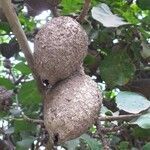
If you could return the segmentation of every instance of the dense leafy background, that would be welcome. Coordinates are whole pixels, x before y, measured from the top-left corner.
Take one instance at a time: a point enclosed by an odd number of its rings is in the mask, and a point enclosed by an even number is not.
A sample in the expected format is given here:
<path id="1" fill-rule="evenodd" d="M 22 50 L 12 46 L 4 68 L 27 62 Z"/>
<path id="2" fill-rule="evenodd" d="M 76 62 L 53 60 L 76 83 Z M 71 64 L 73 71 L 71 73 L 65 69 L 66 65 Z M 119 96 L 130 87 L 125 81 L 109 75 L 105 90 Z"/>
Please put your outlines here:
<path id="1" fill-rule="evenodd" d="M 116 150 L 138 149 L 149 150 L 150 148 L 150 120 L 150 114 L 149 110 L 150 104 L 149 100 L 150 96 L 150 0 L 106 0 L 92 0 L 92 4 L 87 17 L 81 25 L 86 30 L 90 40 L 88 54 L 84 61 L 85 72 L 94 78 L 103 94 L 104 99 L 101 111 L 101 115 L 115 116 L 129 114 L 135 114 L 142 113 L 141 116 L 131 120 L 125 121 L 108 121 L 102 122 L 102 128 L 108 128 L 123 125 L 125 126 L 117 131 L 109 132 L 105 132 L 110 148 Z M 43 119 L 42 108 L 42 100 L 30 70 L 15 38 L 5 17 L 0 7 L 0 61 L 0 148 L 1 150 L 14 148 L 18 150 L 37 149 L 46 144 L 48 137 L 43 125 L 38 125 L 27 121 L 22 113 L 33 119 Z M 45 1 L 27 1 L 29 0 L 21 1 L 14 0 L 14 2 L 19 19 L 26 34 L 31 46 L 35 36 L 40 27 L 53 17 Z M 73 150 L 78 149 L 83 150 L 98 150 L 102 149 L 102 144 L 97 134 L 97 130 L 95 124 L 88 132 L 77 139 L 67 142 L 62 146 L 66 149 Z M 84 1 L 78 0 L 62 0 L 59 6 L 59 8 L 61 15 L 69 15 L 75 17 L 80 13 Z M 29 11 L 24 11 L 26 7 Z M 42 12 L 43 16 L 39 16 Z"/>

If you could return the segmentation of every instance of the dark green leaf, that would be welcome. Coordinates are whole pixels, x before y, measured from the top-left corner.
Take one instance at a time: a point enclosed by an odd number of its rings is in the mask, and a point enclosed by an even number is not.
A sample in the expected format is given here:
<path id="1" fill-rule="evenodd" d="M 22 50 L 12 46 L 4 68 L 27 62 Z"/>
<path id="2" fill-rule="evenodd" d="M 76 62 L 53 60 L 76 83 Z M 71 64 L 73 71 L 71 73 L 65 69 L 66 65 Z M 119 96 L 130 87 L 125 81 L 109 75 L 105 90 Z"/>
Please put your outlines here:
<path id="1" fill-rule="evenodd" d="M 134 127 L 132 133 L 135 139 L 136 138 L 140 138 L 145 139 L 143 138 L 148 138 L 150 134 L 150 129 L 145 129 L 141 128 L 138 126 L 136 127 Z"/>
<path id="2" fill-rule="evenodd" d="M 8 33 L 12 30 L 11 29 L 9 25 L 8 22 L 0 22 L 0 30 L 2 30 L 6 32 L 7 33 Z"/>
<path id="3" fill-rule="evenodd" d="M 88 65 L 95 63 L 95 59 L 94 56 L 90 55 L 87 55 L 84 60 L 84 62 L 87 66 Z"/>
<path id="4" fill-rule="evenodd" d="M 2 118 L 8 115 L 8 112 L 4 111 L 0 111 L 0 118 Z"/>
<path id="5" fill-rule="evenodd" d="M 135 113 L 135 114 L 147 109 L 150 107 L 150 101 L 146 100 L 148 99 L 143 96 L 139 94 L 132 92 L 122 91 L 124 92 L 119 92 L 119 93 L 116 97 L 117 108 L 118 107 L 120 109 L 130 113 Z"/>
<path id="6" fill-rule="evenodd" d="M 24 75 L 29 75 L 31 73 L 31 69 L 27 66 L 29 65 L 27 65 L 23 62 L 21 62 L 17 64 L 13 67 L 18 70 Z"/>
<path id="7" fill-rule="evenodd" d="M 14 84 L 8 79 L 1 77 L 0 78 L 0 86 L 2 86 L 9 90 L 14 88 Z"/>
<path id="8" fill-rule="evenodd" d="M 138 6 L 139 7 L 144 10 L 150 10 L 150 0 L 136 0 L 136 2 Z"/>
<path id="9" fill-rule="evenodd" d="M 25 131 L 25 132 L 29 131 L 34 132 L 36 129 L 36 125 L 32 123 L 30 123 L 24 120 L 15 120 L 14 123 L 15 133 L 19 133 Z"/>
<path id="10" fill-rule="evenodd" d="M 101 62 L 100 69 L 100 73 L 102 78 L 106 83 L 107 84 L 112 87 L 117 86 L 115 85 L 119 85 L 121 86 L 125 84 L 133 77 L 135 70 L 135 68 L 130 59 L 128 55 L 124 52 L 120 52 L 116 53 L 112 53 L 105 57 L 103 61 Z"/>
<path id="11" fill-rule="evenodd" d="M 129 149 L 129 142 L 125 141 L 121 141 L 123 142 L 120 142 L 119 146 L 119 150 L 125 150 Z"/>

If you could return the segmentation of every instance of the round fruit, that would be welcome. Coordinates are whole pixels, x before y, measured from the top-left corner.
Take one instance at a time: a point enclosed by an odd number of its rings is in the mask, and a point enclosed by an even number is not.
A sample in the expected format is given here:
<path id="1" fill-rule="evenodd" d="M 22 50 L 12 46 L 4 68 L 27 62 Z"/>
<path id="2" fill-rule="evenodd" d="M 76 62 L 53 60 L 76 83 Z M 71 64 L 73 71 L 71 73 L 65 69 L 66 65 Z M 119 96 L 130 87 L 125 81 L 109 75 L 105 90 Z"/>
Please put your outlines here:
<path id="1" fill-rule="evenodd" d="M 50 92 L 46 94 L 44 105 L 44 122 L 47 130 L 54 141 L 58 144 L 60 144 L 64 142 L 78 137 L 82 134 L 87 131 L 90 126 L 94 123 L 98 117 L 99 112 L 102 100 L 102 97 L 100 92 L 97 87 L 97 85 L 88 75 L 78 73 L 60 82 L 54 86 Z"/>
<path id="2" fill-rule="evenodd" d="M 88 44 L 88 38 L 86 33 L 84 30 L 77 21 L 69 17 L 65 17 L 61 16 L 53 19 L 49 22 L 40 30 L 36 36 L 35 41 L 35 48 L 34 55 L 35 67 L 41 78 L 41 80 L 46 81 L 51 85 L 53 85 L 58 81 L 59 81 L 68 77 L 72 74 L 77 70 L 79 70 L 81 64 L 87 52 Z"/>

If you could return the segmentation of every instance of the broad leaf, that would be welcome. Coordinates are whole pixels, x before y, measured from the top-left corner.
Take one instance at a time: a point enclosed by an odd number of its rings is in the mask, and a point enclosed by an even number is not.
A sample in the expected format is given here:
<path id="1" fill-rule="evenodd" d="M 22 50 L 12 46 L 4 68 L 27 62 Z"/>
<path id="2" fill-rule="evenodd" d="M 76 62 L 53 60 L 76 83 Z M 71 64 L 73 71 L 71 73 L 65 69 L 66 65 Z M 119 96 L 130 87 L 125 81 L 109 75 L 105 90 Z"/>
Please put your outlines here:
<path id="1" fill-rule="evenodd" d="M 145 114 L 141 116 L 135 121 L 131 122 L 132 124 L 136 124 L 140 127 L 146 129 L 150 129 L 150 113 L 146 114 Z"/>
<path id="2" fill-rule="evenodd" d="M 15 120 L 14 123 L 15 133 L 19 133 L 25 131 L 25 132 L 29 131 L 34 132 L 36 129 L 36 125 L 32 123 L 30 123 L 24 120 Z"/>
<path id="3" fill-rule="evenodd" d="M 1 77 L 0 78 L 0 86 L 2 86 L 6 88 L 6 89 L 10 89 L 9 90 L 14 88 L 14 84 L 8 79 Z"/>
<path id="4" fill-rule="evenodd" d="M 61 6 L 63 7 L 62 13 L 63 11 L 63 14 L 66 14 L 76 12 L 80 10 L 83 4 L 83 1 L 79 0 L 64 0 L 61 2 Z"/>
<path id="5" fill-rule="evenodd" d="M 23 84 L 19 92 L 18 97 L 21 104 L 26 106 L 35 105 L 39 104 L 41 101 L 41 96 L 37 88 L 37 86 L 34 80 L 27 82 Z"/>
<path id="6" fill-rule="evenodd" d="M 31 73 L 31 69 L 27 66 L 29 65 L 27 65 L 23 62 L 21 62 L 17 64 L 13 67 L 18 70 L 24 75 L 29 75 Z"/>
<path id="7" fill-rule="evenodd" d="M 69 150 L 75 150 L 76 148 L 79 144 L 79 138 L 76 138 L 76 139 L 65 142 L 64 147 L 65 147 Z"/>
<path id="8" fill-rule="evenodd" d="M 150 142 L 146 143 L 143 147 L 143 150 L 150 150 Z"/>
<path id="9" fill-rule="evenodd" d="M 145 57 L 145 59 L 150 57 L 150 45 L 149 45 L 143 41 L 142 44 L 141 43 L 143 50 L 142 48 L 141 54 L 144 59 Z"/>
<path id="10" fill-rule="evenodd" d="M 106 83 L 108 85 L 111 87 L 113 87 L 117 85 L 119 85 L 121 86 L 125 84 L 133 77 L 135 70 L 135 68 L 130 59 L 128 55 L 124 52 L 120 52 L 116 53 L 112 53 L 105 57 L 103 61 L 101 61 L 100 68 L 100 73 L 102 78 Z"/>
<path id="11" fill-rule="evenodd" d="M 10 134 L 14 133 L 14 127 L 12 127 L 8 128 L 5 132 L 5 134 Z"/>
<path id="12" fill-rule="evenodd" d="M 117 108 L 118 107 L 120 109 L 130 113 L 134 113 L 135 114 L 145 110 L 149 108 L 150 106 L 150 101 L 149 101 L 143 96 L 139 94 L 133 92 L 129 92 L 125 91 L 123 92 L 119 92 L 119 93 L 116 97 Z"/>
<path id="13" fill-rule="evenodd" d="M 136 0 L 137 5 L 142 9 L 145 10 L 150 10 L 150 0 Z"/>
<path id="14" fill-rule="evenodd" d="M 128 24 L 127 22 L 123 21 L 123 19 L 119 17 L 115 14 L 113 14 L 108 6 L 104 3 L 103 3 L 101 4 L 100 4 L 92 8 L 91 13 L 92 11 L 92 17 L 96 20 L 103 24 L 103 26 L 108 27 L 119 27 L 119 26 Z"/>
<path id="15" fill-rule="evenodd" d="M 19 141 L 17 142 L 17 146 L 16 150 L 26 150 L 30 148 L 32 143 L 34 142 L 35 138 L 36 137 L 30 137 L 28 138 L 21 140 L 23 141 Z"/>
<path id="16" fill-rule="evenodd" d="M 9 22 L 1 22 L 0 20 L 0 30 L 2 30 L 8 33 L 12 30 L 11 29 L 8 23 Z"/>
<path id="17" fill-rule="evenodd" d="M 100 142 L 96 139 L 92 138 L 88 135 L 87 134 L 83 134 L 81 137 L 81 139 L 83 139 L 88 145 L 90 149 L 91 150 L 102 150 L 102 146 Z"/>

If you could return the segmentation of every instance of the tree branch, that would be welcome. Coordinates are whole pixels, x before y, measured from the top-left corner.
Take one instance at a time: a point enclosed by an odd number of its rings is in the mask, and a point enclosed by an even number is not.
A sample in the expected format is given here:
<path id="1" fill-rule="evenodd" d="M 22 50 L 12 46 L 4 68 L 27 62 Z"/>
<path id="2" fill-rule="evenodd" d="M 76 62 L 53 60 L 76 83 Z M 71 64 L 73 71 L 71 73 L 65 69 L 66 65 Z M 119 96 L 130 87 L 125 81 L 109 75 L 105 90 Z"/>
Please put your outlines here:
<path id="1" fill-rule="evenodd" d="M 43 85 L 41 81 L 39 76 L 35 70 L 33 60 L 33 58 L 30 47 L 29 46 L 27 38 L 22 28 L 15 11 L 13 7 L 13 3 L 12 5 L 11 0 L 0 0 L 1 5 L 4 13 L 15 35 L 22 50 L 29 65 L 29 66 L 31 69 L 33 73 L 33 75 L 36 81 L 37 81 L 38 87 L 41 93 L 42 91 L 43 93 Z"/>
<path id="2" fill-rule="evenodd" d="M 21 81 L 21 80 L 25 78 L 25 75 L 22 75 L 17 81 L 16 79 L 15 85 L 18 85 Z"/>
<path id="3" fill-rule="evenodd" d="M 103 147 L 104 150 L 109 150 L 110 149 L 109 144 L 106 138 L 104 133 L 103 133 L 101 129 L 102 129 L 102 126 L 99 120 L 97 122 L 97 128 L 99 137 L 101 140 Z"/>
<path id="4" fill-rule="evenodd" d="M 23 119 L 29 122 L 34 123 L 40 124 L 44 124 L 44 121 L 42 120 L 37 119 L 33 119 L 28 117 L 24 114 L 22 114 Z"/>
<path id="5" fill-rule="evenodd" d="M 109 128 L 103 127 L 101 128 L 101 132 L 105 134 L 108 132 L 115 132 L 121 130 L 125 128 L 125 125 L 124 124 L 120 126 L 111 127 Z"/>
<path id="6" fill-rule="evenodd" d="M 91 1 L 92 0 L 85 0 L 83 8 L 80 14 L 77 18 L 78 23 L 79 22 L 83 22 L 85 17 L 88 13 Z"/>
<path id="7" fill-rule="evenodd" d="M 54 17 L 59 17 L 60 16 L 58 11 L 57 6 L 50 6 L 50 9 Z"/>
<path id="8" fill-rule="evenodd" d="M 129 120 L 140 116 L 143 114 L 133 114 L 131 115 L 127 115 L 113 116 L 107 116 L 103 117 L 101 116 L 99 117 L 99 121 L 109 121 L 122 120 Z"/>

